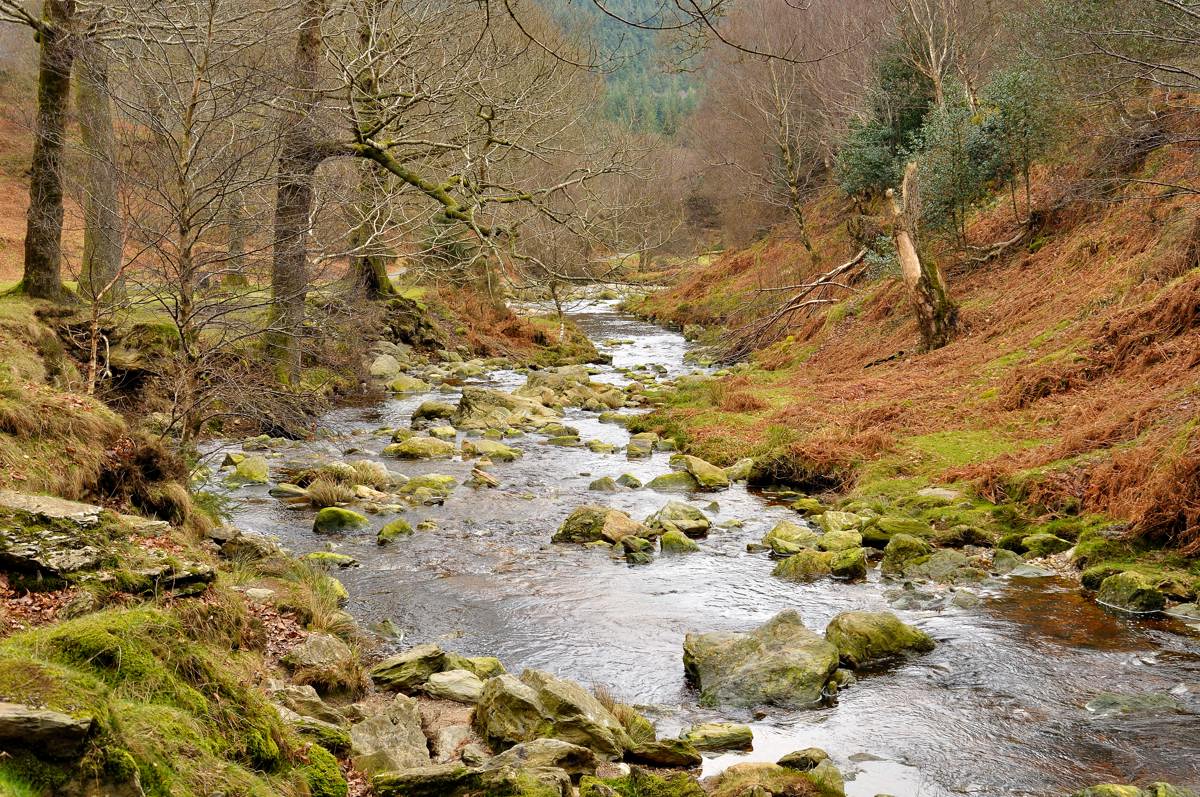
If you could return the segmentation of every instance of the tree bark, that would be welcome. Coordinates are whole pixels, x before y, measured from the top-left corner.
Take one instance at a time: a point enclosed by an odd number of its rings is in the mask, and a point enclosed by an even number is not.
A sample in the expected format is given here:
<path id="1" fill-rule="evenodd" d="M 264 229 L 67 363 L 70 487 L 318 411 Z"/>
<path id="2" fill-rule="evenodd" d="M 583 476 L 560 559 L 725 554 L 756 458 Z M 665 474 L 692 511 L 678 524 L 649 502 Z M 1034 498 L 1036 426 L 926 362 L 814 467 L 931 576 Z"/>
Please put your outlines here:
<path id="1" fill-rule="evenodd" d="M 294 60 L 293 91 L 289 109 L 283 121 L 282 152 L 278 166 L 272 270 L 273 329 L 269 337 L 268 346 L 284 380 L 293 386 L 299 383 L 301 364 L 301 346 L 309 281 L 306 242 L 312 210 L 314 173 L 322 158 L 316 146 L 313 116 L 318 100 L 318 74 L 322 44 L 321 23 L 326 7 L 326 0 L 304 0 Z"/>
<path id="2" fill-rule="evenodd" d="M 27 216 L 22 287 L 30 296 L 60 301 L 67 297 L 61 274 L 61 239 L 63 220 L 63 155 L 66 119 L 70 97 L 70 78 L 74 53 L 73 38 L 69 29 L 75 11 L 73 0 L 44 0 L 42 25 L 39 30 L 40 43 L 37 112 L 30 177 L 30 199 Z"/>
<path id="3" fill-rule="evenodd" d="M 904 282 L 909 291 L 917 317 L 921 351 L 929 351 L 946 345 L 953 335 L 957 320 L 957 307 L 950 299 L 943 275 L 935 263 L 922 259 L 918 251 L 913 234 L 917 213 L 914 207 L 916 187 L 916 163 L 910 163 L 906 170 L 899 199 L 892 188 L 888 192 L 894 217 L 893 236 Z"/>
<path id="4" fill-rule="evenodd" d="M 81 293 L 90 300 L 110 304 L 124 298 L 125 286 L 120 276 L 123 254 L 123 232 L 118 199 L 118 180 L 115 137 L 109 91 L 107 55 L 93 43 L 84 41 L 80 43 L 79 58 L 80 69 L 76 80 L 76 97 L 82 143 L 88 158 L 83 204 L 84 220 L 84 241 L 79 284 Z"/>
<path id="5" fill-rule="evenodd" d="M 387 273 L 388 257 L 373 238 L 374 225 L 372 218 L 386 198 L 377 180 L 386 179 L 386 175 L 379 176 L 373 175 L 374 164 L 367 161 L 357 165 L 361 173 L 359 190 L 361 205 L 361 219 L 351 235 L 351 245 L 355 251 L 350 263 L 350 277 L 353 290 L 367 299 L 382 299 L 396 295 L 396 290 Z"/>

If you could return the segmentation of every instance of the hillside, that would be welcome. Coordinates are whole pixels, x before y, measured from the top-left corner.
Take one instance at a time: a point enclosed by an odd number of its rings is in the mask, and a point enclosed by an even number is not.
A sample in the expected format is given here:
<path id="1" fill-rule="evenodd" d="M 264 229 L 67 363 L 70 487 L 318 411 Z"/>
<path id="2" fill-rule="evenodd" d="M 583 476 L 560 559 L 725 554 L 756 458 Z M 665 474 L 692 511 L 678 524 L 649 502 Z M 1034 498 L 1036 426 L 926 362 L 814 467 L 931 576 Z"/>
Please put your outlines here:
<path id="1" fill-rule="evenodd" d="M 1137 536 L 1200 552 L 1200 437 L 1195 428 L 1200 353 L 1200 201 L 1189 195 L 1144 197 L 1144 188 L 1126 187 L 1116 201 L 1089 204 L 1075 199 L 1090 154 L 1083 143 L 1059 165 L 1038 170 L 1034 194 L 1041 225 L 1027 243 L 983 264 L 945 248 L 936 251 L 960 310 L 960 332 L 950 345 L 927 354 L 915 354 L 916 328 L 904 288 L 897 276 L 864 277 L 847 292 L 829 291 L 836 303 L 790 320 L 783 340 L 761 349 L 733 375 L 681 395 L 657 419 L 668 428 L 685 429 L 691 451 L 726 464 L 747 451 L 773 458 L 769 473 L 805 488 L 883 495 L 938 481 L 967 485 L 992 501 L 1020 500 L 1051 516 L 1098 512 L 1126 522 Z M 778 235 L 687 273 L 678 286 L 644 300 L 639 312 L 680 326 L 703 324 L 714 341 L 747 324 L 752 313 L 781 296 L 760 289 L 806 281 L 816 273 L 800 245 Z M 854 216 L 849 201 L 830 188 L 808 207 L 825 269 L 854 254 L 844 221 Z M 1196 170 L 1195 150 L 1165 145 L 1149 153 L 1132 177 L 1162 181 Z M 1012 214 L 1002 201 L 975 213 L 969 237 L 978 242 L 1007 239 L 1012 233 Z"/>

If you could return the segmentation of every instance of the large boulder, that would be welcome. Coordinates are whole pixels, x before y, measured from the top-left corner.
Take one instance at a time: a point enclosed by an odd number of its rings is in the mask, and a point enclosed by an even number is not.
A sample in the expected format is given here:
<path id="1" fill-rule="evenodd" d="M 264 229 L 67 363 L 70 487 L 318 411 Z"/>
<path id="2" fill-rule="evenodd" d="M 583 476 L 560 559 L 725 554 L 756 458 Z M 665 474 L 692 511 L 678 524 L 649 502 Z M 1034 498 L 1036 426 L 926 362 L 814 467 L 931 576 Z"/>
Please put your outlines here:
<path id="1" fill-rule="evenodd" d="M 444 670 L 445 654 L 437 644 L 422 644 L 383 660 L 369 671 L 370 679 L 381 689 L 405 692 L 414 692 L 425 684 L 434 673 Z"/>
<path id="2" fill-rule="evenodd" d="M 701 690 L 701 701 L 707 705 L 750 706 L 768 704 L 787 708 L 808 706 L 819 702 L 838 665 L 838 652 L 836 647 L 803 625 L 799 613 L 794 610 L 785 610 L 760 627 L 748 633 L 720 632 L 686 635 L 684 643 L 684 667 L 688 677 Z"/>
<path id="3" fill-rule="evenodd" d="M 832 575 L 831 565 L 833 557 L 832 553 L 814 550 L 802 550 L 797 553 L 786 558 L 776 564 L 772 571 L 772 575 L 786 580 L 798 582 L 810 582 Z"/>
<path id="4" fill-rule="evenodd" d="M 1163 609 L 1167 598 L 1151 578 L 1133 571 L 1126 571 L 1111 575 L 1104 579 L 1097 594 L 1097 600 L 1103 604 L 1126 611 L 1141 613 L 1157 612 Z"/>
<path id="5" fill-rule="evenodd" d="M 632 743 L 619 720 L 592 695 L 577 684 L 540 671 L 528 670 L 519 679 L 507 674 L 490 679 L 485 683 L 482 696 L 476 708 L 474 721 L 477 732 L 494 747 L 505 747 L 539 738 L 553 738 L 587 748 L 606 759 L 619 758 Z"/>
<path id="6" fill-rule="evenodd" d="M 727 489 L 730 485 L 730 479 L 725 471 L 698 457 L 682 454 L 675 454 L 670 459 L 671 467 L 689 473 L 699 485 L 700 489 L 708 491 L 715 491 Z"/>
<path id="7" fill-rule="evenodd" d="M 513 675 L 503 674 L 487 680 L 474 714 L 474 727 L 481 737 L 494 747 L 503 748 L 542 736 L 548 725 L 545 709 L 540 702 L 537 691 Z"/>
<path id="8" fill-rule="evenodd" d="M 837 648 L 841 662 L 852 669 L 880 663 L 915 653 L 927 652 L 935 648 L 934 640 L 921 630 L 904 623 L 895 615 L 889 612 L 850 611 L 838 614 L 829 623 L 825 632 L 826 639 Z"/>
<path id="9" fill-rule="evenodd" d="M 0 749 L 7 751 L 17 748 L 31 750 L 44 757 L 59 759 L 70 759 L 78 755 L 95 728 L 93 717 L 86 715 L 71 715 L 16 703 L 0 702 Z"/>
<path id="10" fill-rule="evenodd" d="M 465 386 L 452 420 L 458 428 L 473 430 L 520 428 L 537 428 L 555 421 L 558 416 L 557 411 L 532 398 L 514 395 L 495 390 L 474 386 Z"/>
<path id="11" fill-rule="evenodd" d="M 663 534 L 660 539 L 660 546 L 663 553 L 676 554 L 698 552 L 700 549 L 696 543 L 681 532 L 677 530 L 672 530 Z"/>
<path id="12" fill-rule="evenodd" d="M 313 531 L 319 534 L 337 534 L 342 533 L 366 526 L 369 521 L 365 516 L 351 510 L 339 507 L 325 507 L 318 511 L 314 518 Z"/>
<path id="13" fill-rule="evenodd" d="M 646 483 L 646 488 L 660 492 L 668 492 L 689 493 L 700 489 L 700 484 L 691 473 L 684 471 L 677 471 L 656 476 Z"/>
<path id="14" fill-rule="evenodd" d="M 647 538 L 654 536 L 653 530 L 634 520 L 621 510 L 595 505 L 585 505 L 574 510 L 552 537 L 552 542 L 585 543 L 600 541 L 616 544 L 628 536 Z"/>
<path id="15" fill-rule="evenodd" d="M 831 575 L 836 578 L 848 581 L 856 581 L 866 579 L 868 571 L 868 566 L 866 549 L 860 547 L 832 552 L 829 563 Z"/>
<path id="16" fill-rule="evenodd" d="M 550 719 L 552 727 L 549 736 L 590 748 L 600 755 L 607 758 L 620 757 L 632 743 L 619 720 L 593 695 L 577 684 L 537 670 L 527 670 L 520 676 L 523 682 L 536 690 L 540 702 Z"/>
<path id="17" fill-rule="evenodd" d="M 381 453 L 385 456 L 407 459 L 421 459 L 448 458 L 453 456 L 455 452 L 455 444 L 449 441 L 427 436 L 414 436 L 400 442 L 390 444 L 384 448 Z"/>
<path id="18" fill-rule="evenodd" d="M 269 480 L 269 472 L 267 460 L 261 455 L 247 456 L 236 464 L 232 479 L 246 484 L 267 484 Z"/>
<path id="19" fill-rule="evenodd" d="M 671 501 L 646 519 L 645 524 L 659 533 L 665 533 L 671 531 L 677 531 L 692 539 L 705 538 L 711 528 L 711 522 L 700 509 L 679 501 Z"/>
<path id="20" fill-rule="evenodd" d="M 411 423 L 414 428 L 435 421 L 448 420 L 454 417 L 457 408 L 447 403 L 435 400 L 428 400 L 421 403 L 412 415 Z"/>
<path id="21" fill-rule="evenodd" d="M 355 768 L 372 776 L 384 773 L 391 773 L 431 764 L 426 739 L 422 730 L 419 708 L 415 699 L 399 694 L 386 708 L 369 715 L 350 728 L 351 754 Z"/>

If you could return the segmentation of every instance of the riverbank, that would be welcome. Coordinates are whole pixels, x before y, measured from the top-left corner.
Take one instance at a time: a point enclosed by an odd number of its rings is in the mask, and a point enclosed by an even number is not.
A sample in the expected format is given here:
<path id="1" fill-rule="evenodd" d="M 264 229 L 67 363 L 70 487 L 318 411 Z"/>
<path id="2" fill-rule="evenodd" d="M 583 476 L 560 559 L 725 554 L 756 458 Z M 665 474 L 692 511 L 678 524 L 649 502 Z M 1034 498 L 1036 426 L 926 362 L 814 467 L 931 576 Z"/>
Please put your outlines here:
<path id="1" fill-rule="evenodd" d="M 159 524 L 141 533 L 105 514 L 99 534 L 60 527 L 67 539 L 106 551 L 85 581 L 100 602 L 67 611 L 82 587 L 33 591 L 30 611 L 0 646 L 10 676 L 0 697 L 31 709 L 93 719 L 80 746 L 48 764 L 36 755 L 0 766 L 16 794 L 67 793 L 166 793 L 457 794 L 741 794 L 754 786 L 776 794 L 950 794 L 972 781 L 980 793 L 1064 794 L 1101 780 L 1194 780 L 1185 734 L 1197 711 L 1192 692 L 1171 692 L 1200 672 L 1189 640 L 1166 622 L 1108 614 L 1045 572 L 999 573 L 1022 563 L 973 538 L 927 553 L 923 527 L 892 528 L 865 505 L 847 516 L 789 493 L 749 491 L 747 462 L 727 472 L 673 457 L 674 440 L 629 433 L 646 410 L 711 379 L 686 365 L 680 336 L 630 319 L 603 303 L 579 308 L 573 318 L 612 360 L 611 367 L 514 370 L 483 360 L 426 360 L 383 345 L 371 361 L 381 383 L 401 388 L 381 404 L 333 410 L 308 442 L 258 437 L 216 446 L 203 490 L 233 510 L 232 527 Z M 806 661 L 806 676 L 782 691 L 728 692 L 724 668 L 702 651 L 770 622 L 791 630 L 767 634 L 783 662 Z M 834 630 L 860 610 L 908 625 L 909 645 L 864 658 Z M 578 533 L 590 543 L 550 543 L 581 505 L 599 506 L 606 522 Z M 919 513 L 968 511 L 945 493 L 928 496 Z M 1092 734 L 1120 740 L 1136 732 L 1139 744 L 1091 746 Z M 835 552 L 861 553 L 857 559 L 832 577 Z M 1137 692 L 1104 691 L 1130 678 L 1136 666 Z M 245 704 L 244 718 L 227 721 L 220 707 Z M 1016 711 L 1027 728 L 1003 743 Z M 917 548 L 903 557 L 883 533 Z M 751 683 L 764 674 L 745 669 L 733 681 Z M 46 675 L 29 684 L 14 674 L 35 670 Z M 500 665 L 522 678 L 497 679 Z"/>

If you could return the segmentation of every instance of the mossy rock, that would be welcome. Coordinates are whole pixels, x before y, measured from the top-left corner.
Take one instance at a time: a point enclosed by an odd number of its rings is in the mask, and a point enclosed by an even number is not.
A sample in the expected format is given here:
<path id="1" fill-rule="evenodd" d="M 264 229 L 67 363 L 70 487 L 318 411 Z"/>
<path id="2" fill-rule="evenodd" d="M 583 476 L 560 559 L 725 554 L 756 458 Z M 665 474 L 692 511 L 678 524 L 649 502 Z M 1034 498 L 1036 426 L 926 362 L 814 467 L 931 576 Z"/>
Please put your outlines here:
<path id="1" fill-rule="evenodd" d="M 672 530 L 663 534 L 660 540 L 661 551 L 665 554 L 678 554 L 698 552 L 700 549 L 699 545 L 680 531 L 676 530 Z"/>
<path id="2" fill-rule="evenodd" d="M 813 516 L 822 514 L 825 510 L 821 503 L 816 499 L 809 497 L 805 497 L 794 500 L 789 504 L 790 508 L 806 516 Z"/>
<path id="3" fill-rule="evenodd" d="M 698 484 L 700 489 L 711 491 L 726 490 L 730 485 L 730 479 L 723 470 L 702 459 L 694 456 L 682 454 L 675 454 L 670 459 L 671 467 L 680 469 L 691 475 Z"/>
<path id="4" fill-rule="evenodd" d="M 626 473 L 617 478 L 617 483 L 631 489 L 640 489 L 643 485 L 642 481 L 637 477 L 631 474 Z"/>
<path id="5" fill-rule="evenodd" d="M 413 436 L 401 442 L 393 443 L 385 447 L 381 453 L 385 456 L 406 459 L 419 459 L 448 458 L 453 456 L 455 452 L 455 445 L 448 441 L 426 436 Z"/>
<path id="6" fill-rule="evenodd" d="M 1101 584 L 1096 599 L 1104 605 L 1135 613 L 1151 613 L 1161 611 L 1166 603 L 1166 597 L 1152 579 L 1143 574 L 1133 571 L 1125 571 L 1108 576 Z"/>
<path id="7" fill-rule="evenodd" d="M 836 578 L 849 581 L 856 581 L 866 579 L 868 572 L 868 563 L 865 548 L 860 547 L 856 548 L 844 549 L 832 552 L 829 564 L 831 575 Z"/>
<path id="8" fill-rule="evenodd" d="M 267 484 L 269 480 L 269 468 L 265 457 L 258 455 L 246 457 L 236 464 L 232 478 L 235 481 L 248 484 Z"/>
<path id="9" fill-rule="evenodd" d="M 601 779 L 586 775 L 580 780 L 578 797 L 707 797 L 706 793 L 695 779 L 685 773 L 680 773 L 668 776 L 660 776 L 646 771 L 640 768 L 634 768 L 626 777 L 611 779 Z"/>
<path id="10" fill-rule="evenodd" d="M 694 725 L 679 737 L 697 750 L 706 752 L 745 751 L 751 750 L 753 746 L 753 733 L 750 727 L 743 724 L 727 722 L 712 722 Z"/>
<path id="11" fill-rule="evenodd" d="M 776 564 L 772 571 L 772 575 L 786 580 L 798 582 L 809 582 L 832 575 L 832 565 L 834 553 L 812 550 L 802 550 L 797 553 L 786 558 Z"/>
<path id="12" fill-rule="evenodd" d="M 369 670 L 370 679 L 381 689 L 398 691 L 408 693 L 418 690 L 432 674 L 442 671 L 445 667 L 445 654 L 437 644 L 422 644 L 385 659 Z"/>
<path id="13" fill-rule="evenodd" d="M 996 547 L 1000 549 L 1007 550 L 1023 555 L 1028 552 L 1024 542 L 1029 535 L 1023 531 L 1005 533 L 1000 536 L 996 543 Z"/>
<path id="14" fill-rule="evenodd" d="M 589 491 L 613 493 L 618 492 L 620 488 L 616 481 L 610 475 L 593 480 L 588 486 Z"/>
<path id="15" fill-rule="evenodd" d="M 321 534 L 333 534 L 342 533 L 366 526 L 369 522 L 366 517 L 356 512 L 339 507 L 325 507 L 317 512 L 313 525 L 313 532 Z"/>
<path id="16" fill-rule="evenodd" d="M 861 548 L 863 541 L 861 533 L 853 530 L 846 529 L 826 533 L 817 539 L 816 544 L 819 549 L 826 551 L 839 551 L 849 549 Z"/>
<path id="17" fill-rule="evenodd" d="M 891 536 L 903 534 L 918 537 L 930 537 L 933 533 L 933 527 L 924 519 L 893 515 L 885 515 L 875 519 L 873 525 L 885 534 Z"/>
<path id="18" fill-rule="evenodd" d="M 357 560 L 352 556 L 331 551 L 316 551 L 305 554 L 300 557 L 302 560 L 318 566 L 331 568 L 332 567 L 347 568 L 355 566 L 358 564 Z"/>
<path id="19" fill-rule="evenodd" d="M 733 765 L 714 778 L 709 784 L 709 797 L 748 797 L 752 795 L 806 795 L 819 794 L 831 796 L 837 792 L 818 790 L 810 774 L 771 763 L 742 763 Z"/>
<path id="20" fill-rule="evenodd" d="M 923 539 L 904 533 L 896 533 L 889 541 L 885 549 L 881 569 L 882 573 L 886 576 L 902 576 L 906 568 L 918 560 L 928 556 L 933 552 L 933 547 Z"/>
<path id="21" fill-rule="evenodd" d="M 645 486 L 650 489 L 662 492 L 693 492 L 700 489 L 700 484 L 690 472 L 680 471 L 660 475 L 650 480 Z"/>
<path id="22" fill-rule="evenodd" d="M 1072 547 L 1073 543 L 1048 533 L 1038 533 L 1023 538 L 1021 543 L 1029 557 L 1036 558 L 1064 552 Z"/>
<path id="23" fill-rule="evenodd" d="M 830 622 L 825 631 L 826 639 L 838 649 L 839 657 L 844 665 L 853 669 L 874 665 L 914 653 L 921 653 L 933 650 L 935 644 L 932 638 L 919 629 L 904 623 L 895 615 L 889 612 L 874 612 L 852 611 L 836 615 Z"/>
<path id="24" fill-rule="evenodd" d="M 299 770 L 307 786 L 311 797 L 346 797 L 348 793 L 348 784 L 339 767 L 338 761 L 330 752 L 317 743 L 309 747 L 304 753 L 305 763 Z"/>
<path id="25" fill-rule="evenodd" d="M 785 520 L 776 524 L 762 539 L 762 544 L 768 547 L 778 556 L 791 556 L 805 549 L 812 549 L 816 547 L 819 535 L 811 529 Z"/>
<path id="26" fill-rule="evenodd" d="M 396 518 L 383 526 L 377 534 L 376 539 L 377 544 L 384 545 L 393 542 L 401 537 L 411 536 L 414 532 L 413 528 L 407 520 L 403 518 Z"/>
<path id="27" fill-rule="evenodd" d="M 485 456 L 494 461 L 503 462 L 511 462 L 522 456 L 522 452 L 518 449 L 492 440 L 483 439 L 473 441 L 469 440 L 462 443 L 462 451 L 464 456 Z"/>

